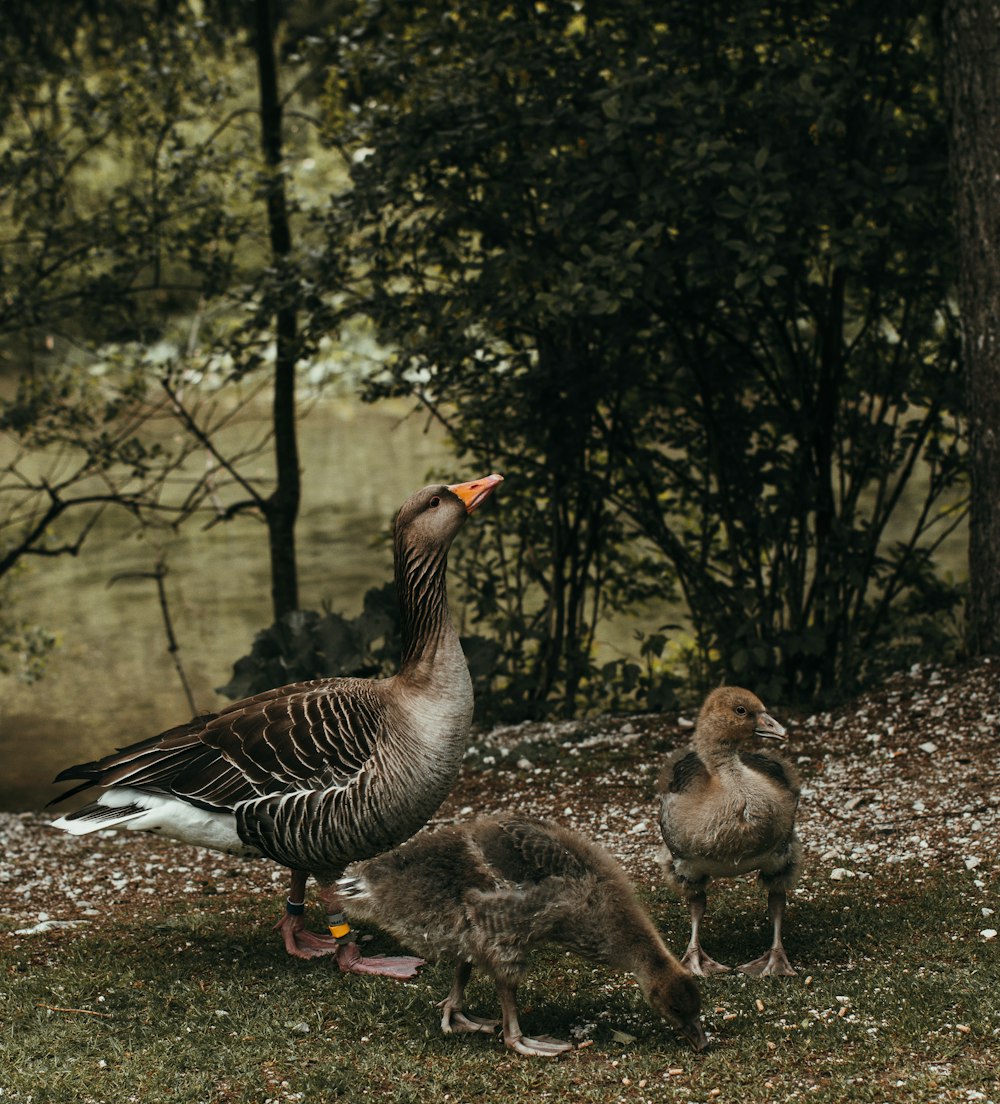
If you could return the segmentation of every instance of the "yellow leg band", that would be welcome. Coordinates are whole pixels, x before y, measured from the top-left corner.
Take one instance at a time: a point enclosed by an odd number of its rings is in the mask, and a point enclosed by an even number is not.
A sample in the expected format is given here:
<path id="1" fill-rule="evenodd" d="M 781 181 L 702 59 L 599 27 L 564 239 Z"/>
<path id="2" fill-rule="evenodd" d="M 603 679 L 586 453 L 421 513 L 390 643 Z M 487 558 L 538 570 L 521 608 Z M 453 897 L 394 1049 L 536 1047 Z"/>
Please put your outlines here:
<path id="1" fill-rule="evenodd" d="M 332 936 L 338 939 L 342 938 L 348 935 L 351 929 L 349 923 L 342 923 L 340 924 L 332 925 L 328 926 Z"/>

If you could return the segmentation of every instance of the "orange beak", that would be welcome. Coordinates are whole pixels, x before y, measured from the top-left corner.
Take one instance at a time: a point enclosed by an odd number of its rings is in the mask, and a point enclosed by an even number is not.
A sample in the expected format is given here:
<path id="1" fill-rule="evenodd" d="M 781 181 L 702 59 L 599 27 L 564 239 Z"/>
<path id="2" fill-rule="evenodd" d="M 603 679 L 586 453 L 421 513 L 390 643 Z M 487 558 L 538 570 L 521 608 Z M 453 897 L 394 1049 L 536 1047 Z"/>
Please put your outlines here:
<path id="1" fill-rule="evenodd" d="M 503 481 L 503 476 L 499 474 L 492 474 L 483 478 L 468 482 L 449 486 L 448 489 L 459 497 L 463 502 L 468 513 L 472 513 L 492 492 L 497 485 Z"/>

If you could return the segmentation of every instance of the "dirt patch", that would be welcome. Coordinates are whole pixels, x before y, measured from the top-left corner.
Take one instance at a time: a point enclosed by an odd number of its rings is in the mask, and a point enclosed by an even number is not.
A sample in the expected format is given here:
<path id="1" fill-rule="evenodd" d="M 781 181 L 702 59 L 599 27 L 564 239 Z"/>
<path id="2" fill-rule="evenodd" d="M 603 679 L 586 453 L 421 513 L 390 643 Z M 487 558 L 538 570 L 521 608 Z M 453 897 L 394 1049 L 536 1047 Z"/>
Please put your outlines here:
<path id="1" fill-rule="evenodd" d="M 1000 664 L 988 660 L 960 668 L 917 666 L 841 709 L 803 717 L 787 717 L 774 702 L 768 705 L 790 730 L 786 753 L 799 765 L 804 785 L 799 824 L 807 859 L 801 892 L 808 897 L 828 881 L 882 877 L 895 864 L 903 863 L 968 871 L 971 891 L 983 890 L 1000 869 Z M 445 823 L 483 813 L 515 812 L 556 819 L 607 845 L 638 883 L 659 884 L 656 854 L 660 845 L 653 785 L 663 757 L 689 741 L 694 716 L 644 715 L 559 723 L 528 723 L 476 735 L 458 784 L 433 823 Z M 57 926 L 94 926 L 155 899 L 248 892 L 265 894 L 278 914 L 286 872 L 267 862 L 242 863 L 215 853 L 121 831 L 109 831 L 80 839 L 48 828 L 48 814 L 0 814 L 0 905 L 8 940 Z M 984 932 L 998 926 L 986 903 L 982 906 Z"/>

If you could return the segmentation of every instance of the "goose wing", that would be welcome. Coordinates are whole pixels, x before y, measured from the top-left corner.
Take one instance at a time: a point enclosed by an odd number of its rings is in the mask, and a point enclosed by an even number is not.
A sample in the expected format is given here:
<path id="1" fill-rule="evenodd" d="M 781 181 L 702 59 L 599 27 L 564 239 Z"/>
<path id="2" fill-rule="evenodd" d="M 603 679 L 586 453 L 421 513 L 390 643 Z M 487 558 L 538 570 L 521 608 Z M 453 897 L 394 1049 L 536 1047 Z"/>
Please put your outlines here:
<path id="1" fill-rule="evenodd" d="M 149 739 L 124 747 L 100 760 L 66 769 L 54 781 L 82 779 L 82 783 L 55 800 L 62 800 L 90 786 L 124 787 L 170 794 L 203 808 L 232 810 L 238 804 L 263 795 L 344 785 L 359 774 L 369 760 L 386 723 L 379 683 L 361 679 L 333 679 L 292 684 L 235 702 L 217 713 L 202 715 Z"/>

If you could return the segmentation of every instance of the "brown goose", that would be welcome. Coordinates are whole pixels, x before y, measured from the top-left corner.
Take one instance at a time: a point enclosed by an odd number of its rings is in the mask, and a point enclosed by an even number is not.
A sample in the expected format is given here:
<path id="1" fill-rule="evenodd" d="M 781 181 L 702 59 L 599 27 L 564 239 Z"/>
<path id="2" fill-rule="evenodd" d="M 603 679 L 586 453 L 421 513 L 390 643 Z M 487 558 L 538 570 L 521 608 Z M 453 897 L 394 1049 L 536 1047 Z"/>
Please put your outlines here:
<path id="1" fill-rule="evenodd" d="M 552 943 L 635 975 L 652 1009 L 685 1035 L 697 1051 L 708 1045 L 700 1021 L 700 996 L 692 976 L 671 956 L 616 860 L 599 846 L 550 821 L 480 818 L 468 824 L 420 834 L 401 847 L 351 868 L 340 884 L 341 894 L 355 913 L 390 932 L 414 950 L 456 963 L 455 981 L 448 997 L 441 1003 L 444 1033 L 493 1032 L 499 1023 L 464 1012 L 464 991 L 475 965 L 493 976 L 501 1005 L 503 1038 L 507 1046 L 524 1055 L 554 1056 L 573 1048 L 570 1043 L 548 1037 L 528 1038 L 521 1033 L 515 991 L 526 975 L 529 951 L 535 944 Z"/>
<path id="2" fill-rule="evenodd" d="M 707 696 L 699 715 L 693 739 L 694 749 L 672 757 L 661 772 L 659 782 L 661 832 L 666 845 L 661 858 L 665 874 L 688 901 L 691 919 L 691 938 L 682 962 L 699 976 L 729 969 L 710 958 L 700 946 L 699 931 L 706 907 L 706 886 L 712 877 L 728 877 L 757 870 L 768 892 L 768 911 L 773 927 L 772 946 L 764 955 L 738 968 L 754 975 L 795 975 L 782 945 L 781 929 L 787 892 L 798 881 L 802 851 L 794 827 L 800 787 L 797 772 L 781 755 L 755 747 L 755 738 L 782 739 L 786 732 L 753 693 L 737 687 L 720 687 Z"/>
<path id="3" fill-rule="evenodd" d="M 94 785 L 104 790 L 95 802 L 56 820 L 53 825 L 78 835 L 120 825 L 247 857 L 264 856 L 292 870 L 287 910 L 278 924 L 288 953 L 303 958 L 336 953 L 341 970 L 412 978 L 420 959 L 362 958 L 339 907 L 334 884 L 351 861 L 378 854 L 404 841 L 426 823 L 454 784 L 466 747 L 473 709 L 472 685 L 462 649 L 448 614 L 446 590 L 447 551 L 465 521 L 503 479 L 499 474 L 466 483 L 428 486 L 412 495 L 400 508 L 394 526 L 395 581 L 402 611 L 403 653 L 399 673 L 388 679 L 335 678 L 292 684 L 239 701 L 101 759 L 64 770 L 54 781 L 84 780 L 56 802 Z M 305 931 L 304 896 L 308 874 L 314 875 L 329 916 L 330 937 Z"/>

